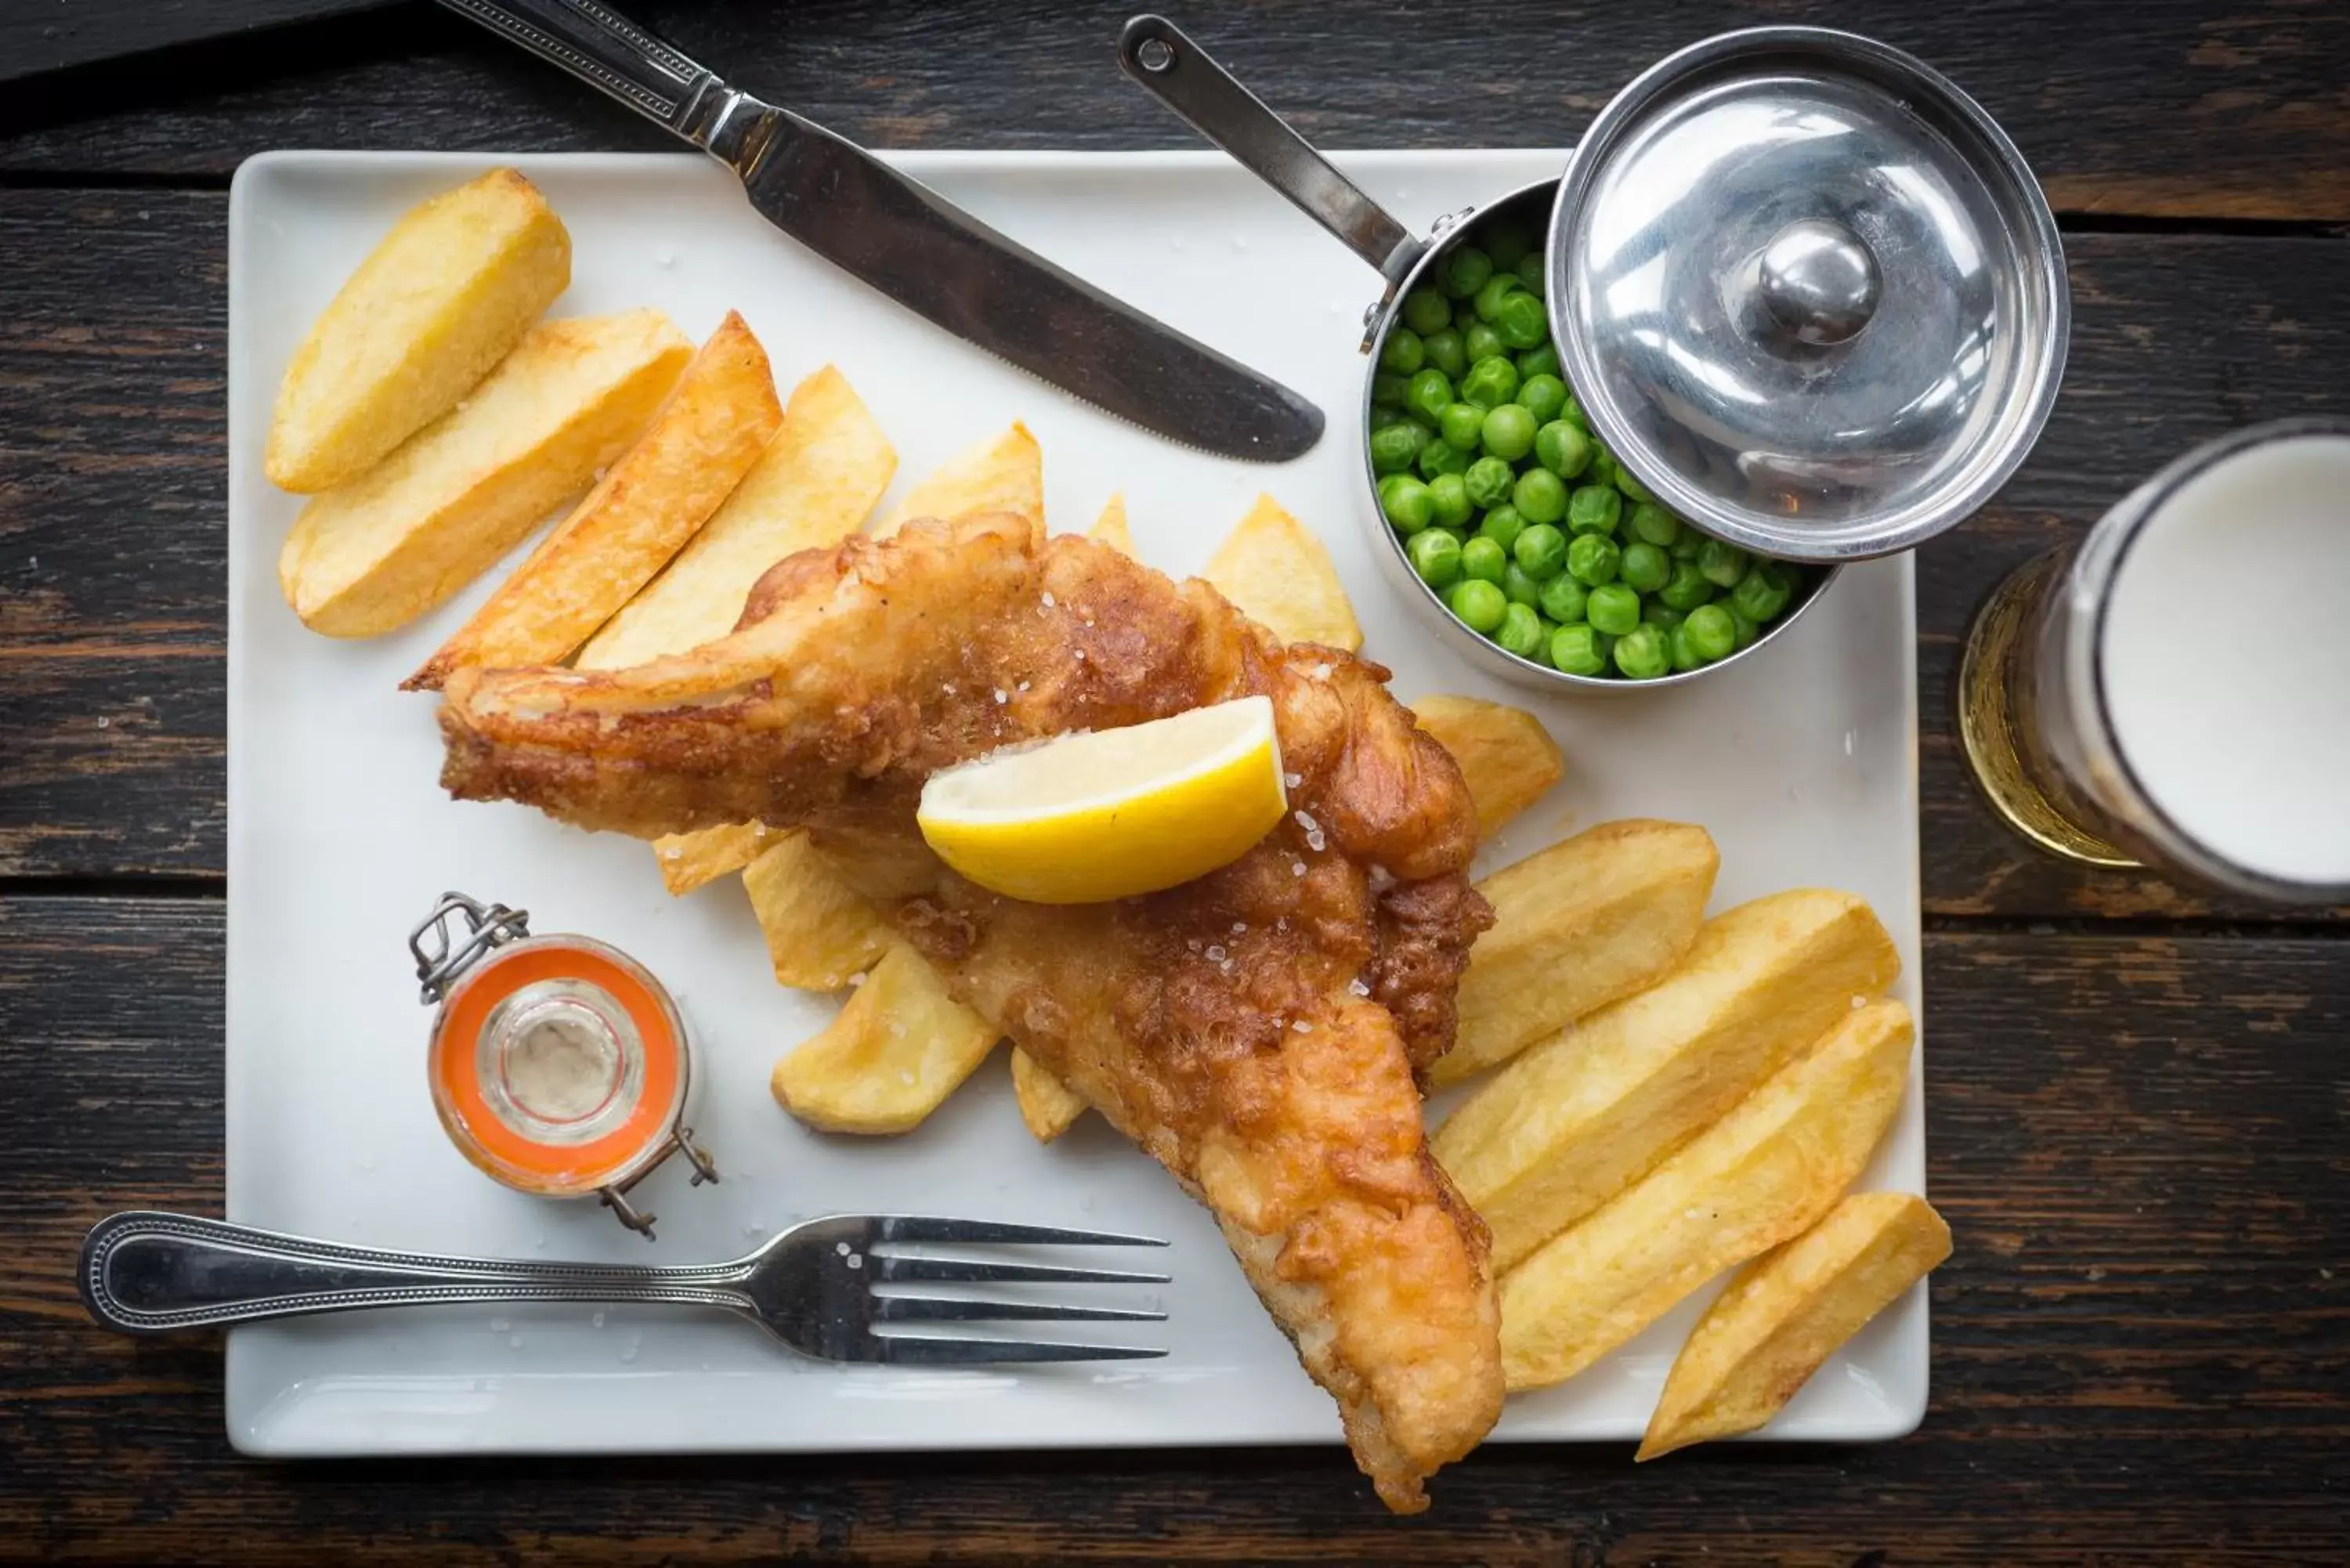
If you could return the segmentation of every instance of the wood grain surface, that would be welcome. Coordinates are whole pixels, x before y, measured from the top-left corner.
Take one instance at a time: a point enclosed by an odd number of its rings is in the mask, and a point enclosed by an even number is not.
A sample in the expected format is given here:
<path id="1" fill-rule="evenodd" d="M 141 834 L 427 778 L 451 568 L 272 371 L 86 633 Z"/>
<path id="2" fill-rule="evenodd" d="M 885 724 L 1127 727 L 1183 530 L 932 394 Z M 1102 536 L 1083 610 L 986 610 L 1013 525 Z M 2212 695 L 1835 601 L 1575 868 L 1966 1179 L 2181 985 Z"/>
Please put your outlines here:
<path id="1" fill-rule="evenodd" d="M 1926 950 L 1929 1187 L 1956 1234 L 1955 1255 L 1933 1278 L 1934 1397 L 1919 1434 L 1886 1447 L 1701 1449 L 1635 1469 L 1627 1447 L 1491 1447 L 1437 1480 L 1431 1513 L 1405 1522 L 1386 1516 L 1339 1449 L 1107 1454 L 249 1464 L 223 1441 L 217 1343 L 119 1339 L 88 1324 L 70 1283 L 81 1231 L 104 1212 L 132 1205 L 219 1212 L 221 903 L 209 899 L 0 898 L 0 992 L 16 1023 L 0 1040 L 0 1165 L 16 1231 L 0 1319 L 0 1559 L 169 1557 L 252 1564 L 391 1562 L 427 1543 L 436 1563 L 697 1563 L 789 1555 L 910 1564 L 941 1558 L 1105 1563 L 1344 1560 L 1365 1563 L 2065 1564 L 2171 1559 L 2216 1565 L 2336 1562 L 2345 1517 L 2338 1461 L 2350 1416 L 2350 1116 L 2339 1049 L 2350 1029 L 2350 968 L 2337 941 L 1933 934 Z M 776 1137 L 807 1137 L 777 1114 Z"/>
<path id="2" fill-rule="evenodd" d="M 1972 607 L 2011 566 L 2083 529 L 2129 487 L 2196 441 L 2266 417 L 2350 408 L 2350 8 L 2332 0 L 2216 0 L 1607 4 L 1199 3 L 1176 15 L 1311 136 L 1336 146 L 1554 145 L 1571 140 L 1612 89 L 1668 49 L 1731 25 L 1793 21 L 1853 27 L 1917 50 L 1981 98 L 2022 144 L 2063 213 L 2076 307 L 2070 372 L 2046 439 L 1991 506 L 1918 557 L 1929 1184 L 1958 1245 L 1933 1282 L 1934 1400 L 1920 1433 L 1878 1448 L 1717 1447 L 1634 1468 L 1618 1448 L 1491 1448 L 1439 1479 L 1430 1515 L 1388 1519 L 1337 1449 L 259 1465 L 226 1448 L 217 1343 L 119 1340 L 88 1324 L 71 1283 L 79 1235 L 101 1213 L 138 1205 L 218 1213 L 222 1199 L 225 180 L 243 157 L 277 146 L 530 150 L 664 148 L 660 132 L 420 0 L 104 65 L 56 66 L 104 49 L 108 16 L 192 26 L 109 0 L 73 11 L 86 36 L 0 59 L 0 1173 L 16 1226 L 0 1269 L 0 1562 L 381 1563 L 1057 1562 L 1923 1564 L 2339 1563 L 2350 1521 L 2350 909 L 2281 910 L 2210 898 L 2149 876 L 2087 875 L 2023 851 L 1976 803 L 1951 741 L 1950 678 Z M 1194 146 L 1189 133 L 1117 75 L 1109 49 L 1126 6 L 1051 3 L 624 0 L 623 6 L 746 86 L 879 146 Z M 5 40 L 64 0 L 26 0 L 0 21 Z M 311 0 L 212 0 L 291 15 Z"/>

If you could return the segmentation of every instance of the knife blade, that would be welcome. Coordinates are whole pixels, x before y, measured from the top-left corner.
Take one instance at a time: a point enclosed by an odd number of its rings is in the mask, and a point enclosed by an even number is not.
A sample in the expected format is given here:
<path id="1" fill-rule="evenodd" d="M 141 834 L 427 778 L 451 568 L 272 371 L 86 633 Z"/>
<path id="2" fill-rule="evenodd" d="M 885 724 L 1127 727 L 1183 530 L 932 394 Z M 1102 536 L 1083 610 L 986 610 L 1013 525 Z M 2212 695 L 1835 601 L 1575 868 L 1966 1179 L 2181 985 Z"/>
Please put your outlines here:
<path id="1" fill-rule="evenodd" d="M 1161 323 L 1022 246 L 849 141 L 795 114 L 738 91 L 685 56 L 593 0 L 442 0 L 444 5 L 565 68 L 726 163 L 742 178 L 753 209 L 793 239 L 932 323 L 1121 420 L 1219 456 L 1281 462 L 1311 450 L 1326 428 L 1321 410 L 1294 391 Z"/>

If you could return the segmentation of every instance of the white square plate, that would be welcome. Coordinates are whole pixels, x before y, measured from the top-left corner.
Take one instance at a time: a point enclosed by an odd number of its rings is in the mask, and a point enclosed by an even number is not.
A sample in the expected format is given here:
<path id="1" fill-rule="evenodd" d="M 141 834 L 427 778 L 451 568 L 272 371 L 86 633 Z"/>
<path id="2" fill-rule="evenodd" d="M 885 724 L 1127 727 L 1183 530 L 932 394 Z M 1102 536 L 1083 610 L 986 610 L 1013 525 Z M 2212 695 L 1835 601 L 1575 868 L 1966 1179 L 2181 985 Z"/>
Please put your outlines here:
<path id="1" fill-rule="evenodd" d="M 944 1211 L 1170 1236 L 1165 1360 L 1020 1371 L 847 1370 L 801 1360 L 735 1319 L 667 1311 L 454 1307 L 353 1314 L 237 1329 L 228 1346 L 227 1424 L 240 1449 L 275 1455 L 484 1451 L 817 1450 L 1336 1441 L 1338 1421 L 1242 1280 L 1205 1213 L 1094 1117 L 1048 1148 L 1023 1130 L 999 1057 L 911 1136 L 868 1141 L 812 1134 L 779 1111 L 765 1089 L 773 1060 L 825 1023 L 835 1003 L 778 988 L 735 878 L 672 901 L 641 844 L 569 830 L 520 806 L 452 804 L 438 788 L 433 700 L 394 689 L 489 587 L 390 638 L 343 643 L 308 634 L 279 598 L 274 562 L 298 504 L 260 477 L 260 448 L 278 378 L 307 326 L 403 208 L 490 165 L 471 155 L 277 153 L 248 161 L 234 182 L 231 224 L 227 1208 L 235 1221 L 382 1247 L 588 1260 L 702 1262 L 739 1254 L 786 1222 L 827 1210 Z M 837 361 L 899 444 L 900 492 L 960 447 L 1021 417 L 1042 441 L 1052 526 L 1082 529 L 1121 490 L 1142 557 L 1176 576 L 1197 571 L 1260 489 L 1271 492 L 1326 540 L 1399 694 L 1468 691 L 1534 706 L 1568 756 L 1567 780 L 1488 847 L 1489 867 L 1617 815 L 1702 822 L 1723 852 L 1717 908 L 1793 885 L 1838 885 L 1867 897 L 1898 939 L 1906 968 L 1898 993 L 1919 1007 L 1913 579 L 1907 559 L 1856 566 L 1780 645 L 1715 680 L 1634 700 L 1543 701 L 1492 685 L 1415 627 L 1376 568 L 1354 450 L 1360 318 L 1376 277 L 1288 205 L 1217 154 L 912 154 L 895 161 L 1022 242 L 1321 402 L 1330 435 L 1304 460 L 1271 469 L 1196 456 L 1103 417 L 896 308 L 766 227 L 722 168 L 694 157 L 520 157 L 575 236 L 575 277 L 559 314 L 660 306 L 697 338 L 736 306 L 768 346 L 782 386 Z M 673 1167 L 639 1190 L 662 1223 L 651 1248 L 594 1206 L 533 1200 L 489 1183 L 443 1139 L 423 1079 L 426 1029 L 403 940 L 449 887 L 531 909 L 538 929 L 593 933 L 636 955 L 679 993 L 702 1053 L 696 1125 L 720 1162 L 723 1185 L 690 1190 Z M 1769 1428 L 1781 1438 L 1884 1439 L 1916 1425 L 1928 1391 L 1926 1302 L 1916 1291 L 1841 1352 Z M 1500 1440 L 1636 1438 L 1698 1303 L 1691 1303 L 1570 1385 L 1511 1401 Z M 1340 160 L 1412 224 L 1556 173 L 1556 152 L 1375 153 Z M 1922 1190 L 1922 1112 L 1917 1079 L 1867 1184 Z"/>

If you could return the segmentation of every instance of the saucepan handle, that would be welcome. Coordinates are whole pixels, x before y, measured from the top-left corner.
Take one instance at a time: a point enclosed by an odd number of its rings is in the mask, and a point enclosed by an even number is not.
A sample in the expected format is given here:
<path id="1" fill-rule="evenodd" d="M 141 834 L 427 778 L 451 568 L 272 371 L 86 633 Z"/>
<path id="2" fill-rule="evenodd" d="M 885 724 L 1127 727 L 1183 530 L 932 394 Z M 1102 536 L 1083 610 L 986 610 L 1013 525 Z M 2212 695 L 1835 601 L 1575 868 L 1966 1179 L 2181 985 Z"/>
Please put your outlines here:
<path id="1" fill-rule="evenodd" d="M 1311 216 L 1383 275 L 1391 289 L 1399 285 L 1425 250 L 1425 244 L 1336 169 L 1177 26 L 1160 16 L 1145 14 L 1128 20 L 1118 43 L 1121 67 L 1128 75 L 1206 138 Z"/>

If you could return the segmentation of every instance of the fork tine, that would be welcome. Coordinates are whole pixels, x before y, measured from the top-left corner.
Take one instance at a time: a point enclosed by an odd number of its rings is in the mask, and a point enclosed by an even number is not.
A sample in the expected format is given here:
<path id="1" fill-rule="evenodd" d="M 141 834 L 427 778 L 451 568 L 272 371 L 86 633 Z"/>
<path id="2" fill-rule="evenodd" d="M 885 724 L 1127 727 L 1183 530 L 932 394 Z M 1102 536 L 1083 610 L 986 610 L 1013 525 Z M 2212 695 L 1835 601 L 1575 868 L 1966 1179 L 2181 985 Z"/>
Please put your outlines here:
<path id="1" fill-rule="evenodd" d="M 910 1257 L 876 1253 L 869 1257 L 868 1277 L 887 1282 L 920 1281 L 972 1282 L 1016 1282 L 1125 1284 L 1155 1284 L 1170 1282 L 1166 1274 L 1081 1269 L 1065 1266 L 961 1259 Z"/>
<path id="2" fill-rule="evenodd" d="M 1090 1246 L 1168 1246 L 1167 1241 L 1149 1237 L 1030 1225 L 924 1216 L 878 1216 L 871 1221 L 873 1241 L 950 1243 L 978 1243 Z"/>
<path id="3" fill-rule="evenodd" d="M 906 1322 L 930 1320 L 986 1321 L 1097 1320 L 1106 1321 L 1165 1321 L 1167 1314 L 1158 1311 L 1119 1308 L 1099 1308 L 920 1296 L 873 1296 L 871 1319 L 882 1322 Z"/>
<path id="4" fill-rule="evenodd" d="M 871 1335 L 864 1345 L 862 1359 L 899 1366 L 962 1366 L 1031 1362 L 1065 1362 L 1163 1357 L 1168 1352 L 1159 1348 L 902 1335 Z"/>

